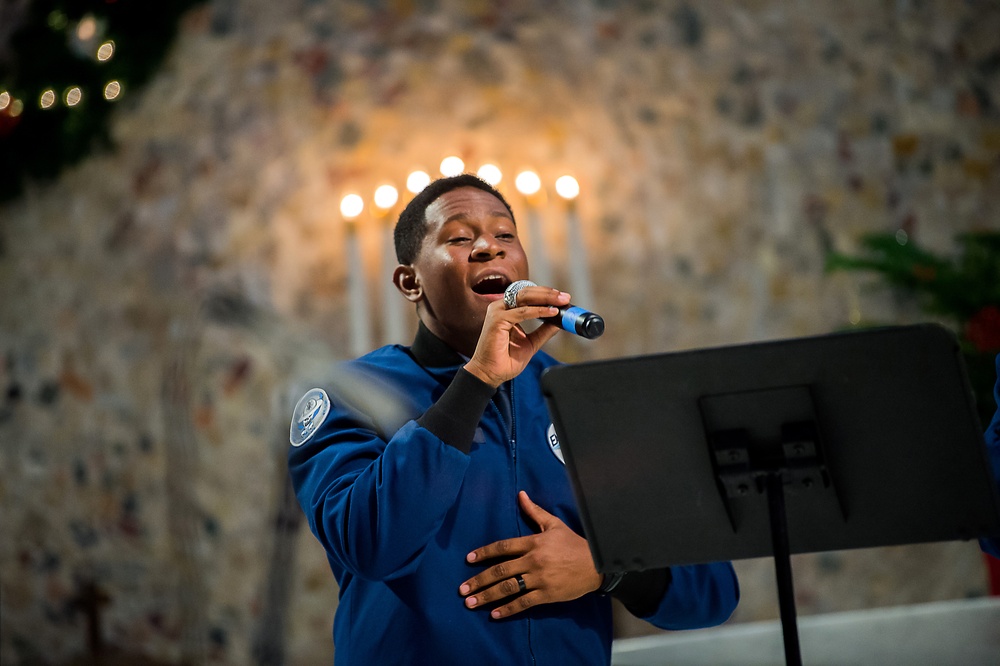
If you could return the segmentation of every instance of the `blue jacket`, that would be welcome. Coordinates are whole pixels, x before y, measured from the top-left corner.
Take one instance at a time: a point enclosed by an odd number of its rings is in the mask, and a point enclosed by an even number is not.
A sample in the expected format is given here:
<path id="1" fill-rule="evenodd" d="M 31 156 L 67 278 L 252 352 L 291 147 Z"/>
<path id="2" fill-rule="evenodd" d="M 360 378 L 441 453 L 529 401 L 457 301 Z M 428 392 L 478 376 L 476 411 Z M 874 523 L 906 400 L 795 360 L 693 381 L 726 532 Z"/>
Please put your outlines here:
<path id="1" fill-rule="evenodd" d="M 999 407 L 985 433 L 987 452 L 996 482 L 1000 487 L 1000 354 L 996 360 L 998 380 L 994 390 L 994 396 Z M 984 551 L 996 557 L 1000 557 L 1000 536 L 988 539 L 982 539 L 981 544 Z"/>
<path id="2" fill-rule="evenodd" d="M 313 532 L 323 545 L 341 590 L 333 628 L 337 664 L 433 663 L 438 664 L 609 664 L 612 633 L 610 598 L 593 593 L 573 601 L 540 605 L 504 620 L 492 620 L 487 610 L 466 609 L 457 587 L 483 568 L 465 563 L 467 552 L 498 540 L 533 533 L 517 505 L 517 492 L 524 489 L 537 504 L 583 534 L 564 465 L 547 443 L 549 419 L 540 389 L 541 372 L 556 361 L 538 352 L 525 371 L 511 382 L 512 436 L 489 390 L 466 454 L 427 428 L 420 417 L 438 402 L 462 365 L 462 359 L 422 328 L 413 347 L 387 346 L 346 364 L 345 371 L 397 397 L 404 407 L 402 415 L 373 417 L 352 409 L 334 395 L 329 413 L 308 440 L 290 449 L 288 463 L 296 493 Z M 725 622 L 736 606 L 739 594 L 735 574 L 729 562 L 671 568 L 671 579 L 656 607 L 644 618 L 660 628 L 678 629 L 704 627 Z"/>

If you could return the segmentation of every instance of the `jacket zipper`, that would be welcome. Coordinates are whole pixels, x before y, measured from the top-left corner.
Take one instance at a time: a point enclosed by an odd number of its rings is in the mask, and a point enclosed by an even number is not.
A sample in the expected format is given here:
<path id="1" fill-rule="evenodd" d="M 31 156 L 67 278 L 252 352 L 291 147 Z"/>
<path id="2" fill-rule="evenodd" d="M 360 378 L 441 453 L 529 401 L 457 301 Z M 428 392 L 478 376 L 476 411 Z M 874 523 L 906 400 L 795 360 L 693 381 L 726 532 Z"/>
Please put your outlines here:
<path id="1" fill-rule="evenodd" d="M 512 455 L 512 459 L 516 467 L 517 453 L 516 430 L 516 418 L 514 406 L 515 402 L 514 397 L 514 384 L 512 379 L 510 382 L 510 401 L 511 421 L 509 439 Z"/>
<path id="2" fill-rule="evenodd" d="M 510 427 L 509 440 L 511 450 L 514 475 L 515 493 L 520 490 L 517 486 L 517 451 L 515 393 L 513 380 L 511 380 L 509 393 L 511 421 Z M 536 664 L 532 643 L 532 627 L 531 618 L 526 618 L 526 627 L 528 638 L 528 652 L 531 657 L 531 664 Z M 518 535 L 521 536 L 520 529 L 518 527 Z M 518 506 L 516 509 L 519 515 L 520 510 Z M 515 496 L 515 504 L 517 504 L 517 500 Z M 518 526 L 521 524 L 517 522 Z"/>

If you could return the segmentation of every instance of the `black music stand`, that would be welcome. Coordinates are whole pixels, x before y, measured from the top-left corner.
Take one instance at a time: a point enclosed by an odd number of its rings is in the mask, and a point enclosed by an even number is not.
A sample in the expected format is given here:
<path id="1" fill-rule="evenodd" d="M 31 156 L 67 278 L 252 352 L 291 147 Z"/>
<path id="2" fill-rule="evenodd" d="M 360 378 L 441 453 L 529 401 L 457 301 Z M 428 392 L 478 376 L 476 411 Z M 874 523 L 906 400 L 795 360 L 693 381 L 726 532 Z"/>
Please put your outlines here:
<path id="1" fill-rule="evenodd" d="M 612 572 L 767 556 L 774 556 L 787 664 L 801 664 L 789 554 L 974 538 L 1000 533 L 1000 509 L 971 392 L 955 338 L 942 327 L 930 324 L 887 328 L 555 367 L 543 374 L 542 387 L 561 444 L 588 541 L 599 572 Z"/>

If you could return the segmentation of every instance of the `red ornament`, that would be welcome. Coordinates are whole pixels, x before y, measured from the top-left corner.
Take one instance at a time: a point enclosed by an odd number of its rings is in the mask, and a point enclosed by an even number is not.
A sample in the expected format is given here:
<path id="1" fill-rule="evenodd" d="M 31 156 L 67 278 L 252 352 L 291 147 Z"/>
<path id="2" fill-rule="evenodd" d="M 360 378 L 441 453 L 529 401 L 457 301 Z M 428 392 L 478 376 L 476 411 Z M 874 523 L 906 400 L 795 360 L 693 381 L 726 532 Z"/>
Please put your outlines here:
<path id="1" fill-rule="evenodd" d="M 965 324 L 965 336 L 975 347 L 980 352 L 987 352 L 1000 350 L 1000 308 L 994 305 L 990 305 L 979 309 Z"/>
<path id="2" fill-rule="evenodd" d="M 15 116 L 10 114 L 7 110 L 3 111 L 0 111 L 0 138 L 7 137 L 21 121 L 21 114 Z"/>

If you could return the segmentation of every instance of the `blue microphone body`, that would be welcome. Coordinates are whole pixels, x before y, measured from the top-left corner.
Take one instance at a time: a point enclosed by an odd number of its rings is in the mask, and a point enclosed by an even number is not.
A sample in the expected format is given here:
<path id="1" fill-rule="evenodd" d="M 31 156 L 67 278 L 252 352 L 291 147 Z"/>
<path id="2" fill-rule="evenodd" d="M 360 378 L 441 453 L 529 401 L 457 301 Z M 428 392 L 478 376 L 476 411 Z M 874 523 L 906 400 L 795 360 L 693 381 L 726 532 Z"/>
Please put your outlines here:
<path id="1" fill-rule="evenodd" d="M 555 324 L 564 330 L 588 339 L 594 339 L 601 336 L 606 328 L 602 317 L 577 306 L 571 304 L 558 309 L 560 314 L 554 317 L 545 318 L 542 320 Z"/>
<path id="2" fill-rule="evenodd" d="M 546 322 L 551 323 L 566 331 L 588 339 L 594 339 L 601 336 L 605 329 L 605 322 L 601 316 L 577 306 L 571 304 L 559 308 L 559 314 L 555 316 L 541 319 Z M 516 295 L 522 288 L 537 285 L 529 280 L 520 280 L 509 285 L 505 291 L 505 303 L 509 309 L 516 306 Z"/>

